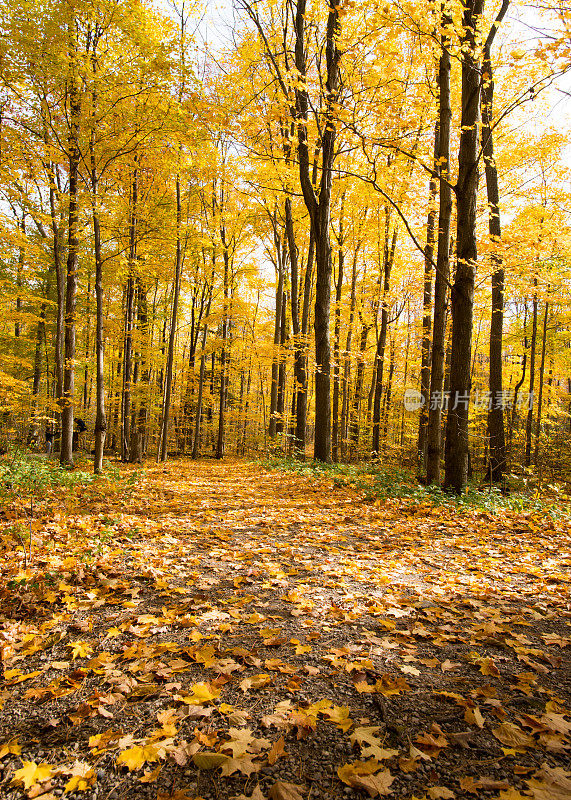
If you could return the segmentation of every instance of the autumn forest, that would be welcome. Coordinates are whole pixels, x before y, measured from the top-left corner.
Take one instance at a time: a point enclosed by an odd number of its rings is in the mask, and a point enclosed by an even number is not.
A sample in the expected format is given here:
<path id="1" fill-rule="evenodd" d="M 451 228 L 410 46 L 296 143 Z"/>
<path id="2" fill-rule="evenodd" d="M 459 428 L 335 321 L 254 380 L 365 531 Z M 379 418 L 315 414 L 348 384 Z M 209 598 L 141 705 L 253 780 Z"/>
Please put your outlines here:
<path id="1" fill-rule="evenodd" d="M 564 800 L 571 797 L 569 700 L 571 471 L 571 167 L 570 142 L 571 10 L 560 0 L 393 0 L 369 4 L 337 0 L 230 0 L 219 5 L 189 0 L 0 0 L 0 797 L 117 800 L 290 800 L 389 796 L 411 800 L 490 797 L 496 800 Z"/>
<path id="2" fill-rule="evenodd" d="M 248 3 L 238 0 L 231 38 L 204 45 L 199 7 L 153 8 L 140 3 L 26 4 L 4 7 L 0 130 L 3 442 L 56 447 L 62 464 L 71 464 L 77 418 L 99 473 L 106 450 L 132 462 L 175 454 L 243 454 L 272 451 L 327 461 L 390 460 L 410 466 L 428 481 L 461 491 L 473 470 L 499 485 L 509 472 L 534 467 L 556 481 L 568 474 L 570 383 L 567 130 L 562 106 L 569 49 L 568 13 L 459 3 L 377 7 Z"/>

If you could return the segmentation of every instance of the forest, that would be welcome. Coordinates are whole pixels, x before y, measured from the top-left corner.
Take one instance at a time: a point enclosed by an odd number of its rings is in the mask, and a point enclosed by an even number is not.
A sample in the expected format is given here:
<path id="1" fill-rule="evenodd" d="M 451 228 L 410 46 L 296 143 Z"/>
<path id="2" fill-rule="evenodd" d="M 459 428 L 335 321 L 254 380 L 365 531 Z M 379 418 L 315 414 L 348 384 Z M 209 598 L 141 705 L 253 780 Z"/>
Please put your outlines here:
<path id="1" fill-rule="evenodd" d="M 571 793 L 571 152 L 570 145 L 571 7 L 562 0 L 388 0 L 366 4 L 343 0 L 0 0 L 0 799 L 5 800 L 346 800 L 389 796 L 398 800 L 569 800 Z"/>
<path id="2" fill-rule="evenodd" d="M 503 487 L 531 472 L 558 483 L 570 474 L 568 436 L 571 429 L 568 117 L 569 9 L 468 3 L 359 6 L 237 0 L 231 28 L 207 41 L 199 6 L 154 7 L 140 3 L 25 3 L 3 6 L 0 117 L 2 368 L 2 445 L 54 449 L 63 465 L 73 465 L 74 443 L 94 455 L 94 472 L 102 472 L 104 453 L 134 463 L 168 456 L 279 453 L 326 462 L 380 461 L 404 465 L 424 480 L 461 493 L 470 475 Z"/>

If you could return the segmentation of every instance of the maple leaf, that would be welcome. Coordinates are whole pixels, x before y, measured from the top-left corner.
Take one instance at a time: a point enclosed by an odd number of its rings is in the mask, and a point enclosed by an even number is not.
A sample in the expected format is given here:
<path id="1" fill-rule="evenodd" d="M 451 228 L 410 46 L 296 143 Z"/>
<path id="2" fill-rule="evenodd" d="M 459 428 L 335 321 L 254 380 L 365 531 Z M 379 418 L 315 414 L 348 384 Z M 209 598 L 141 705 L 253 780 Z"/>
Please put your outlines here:
<path id="1" fill-rule="evenodd" d="M 371 798 L 381 795 L 386 795 L 391 793 L 390 787 L 394 779 L 389 770 L 384 770 L 377 774 L 373 774 L 381 767 L 375 759 L 371 759 L 367 762 L 357 761 L 350 764 L 346 764 L 339 768 L 337 772 L 339 778 L 345 783 L 353 788 L 361 789 L 367 792 Z"/>
<path id="2" fill-rule="evenodd" d="M 568 772 L 559 767 L 553 768 L 545 764 L 533 778 L 526 781 L 531 792 L 532 790 L 534 800 L 567 800 L 571 795 L 571 772 Z"/>
<path id="3" fill-rule="evenodd" d="M 302 787 L 292 783 L 279 780 L 270 788 L 269 795 L 270 800 L 303 800 L 303 796 L 301 792 Z"/>
<path id="4" fill-rule="evenodd" d="M 53 775 L 53 768 L 49 765 L 45 763 L 38 764 L 33 761 L 22 761 L 23 765 L 20 769 L 16 770 L 12 779 L 12 783 L 19 784 L 23 784 L 26 790 L 37 784 L 45 781 Z"/>
<path id="5" fill-rule="evenodd" d="M 0 746 L 0 759 L 4 758 L 7 754 L 21 755 L 21 747 L 18 743 L 18 737 L 15 737 Z"/>
<path id="6" fill-rule="evenodd" d="M 377 771 L 380 767 L 379 763 L 373 758 L 365 762 L 359 760 L 349 763 L 343 765 L 337 769 L 337 774 L 341 781 L 350 786 L 353 784 L 351 782 L 356 775 L 368 775 Z"/>
<path id="7" fill-rule="evenodd" d="M 485 777 L 475 778 L 471 776 L 467 776 L 459 779 L 459 781 L 461 788 L 468 792 L 473 793 L 478 795 L 480 789 L 489 790 L 495 790 L 508 789 L 509 787 L 507 781 L 501 781 Z"/>
<path id="8" fill-rule="evenodd" d="M 429 796 L 432 800 L 453 800 L 455 797 L 455 793 L 446 787 L 442 786 L 434 786 L 428 788 L 427 792 Z"/>
<path id="9" fill-rule="evenodd" d="M 223 753 L 211 752 L 206 751 L 206 752 L 195 753 L 192 758 L 194 763 L 199 769 L 210 770 L 218 768 L 231 759 L 231 757 Z"/>
<path id="10" fill-rule="evenodd" d="M 484 726 L 484 719 L 477 705 L 475 708 L 466 708 L 464 715 L 464 719 L 470 724 L 474 724 L 478 726 L 476 727 L 483 728 Z"/>
<path id="11" fill-rule="evenodd" d="M 279 758 L 287 755 L 285 748 L 285 740 L 283 736 L 274 742 L 270 751 L 268 754 L 268 761 L 270 765 L 274 765 Z"/>
<path id="12" fill-rule="evenodd" d="M 374 735 L 382 729 L 378 726 L 360 727 L 356 729 L 350 737 L 350 741 L 353 745 L 358 743 L 361 748 L 361 752 L 364 757 L 373 757 L 380 761 L 398 755 L 399 751 L 391 749 L 386 749 L 382 747 L 382 741 Z"/>
<path id="13" fill-rule="evenodd" d="M 156 781 L 162 769 L 162 765 L 158 765 L 154 770 L 145 772 L 141 778 L 140 777 L 140 782 L 145 783 L 150 783 Z"/>
<path id="14" fill-rule="evenodd" d="M 403 691 L 407 691 L 411 688 L 404 678 L 398 675 L 394 676 L 390 674 L 384 674 L 375 682 L 375 691 L 387 697 L 400 694 Z"/>
<path id="15" fill-rule="evenodd" d="M 246 795 L 242 794 L 236 797 L 235 800 L 266 800 L 265 796 L 262 792 L 259 785 L 254 788 L 254 789 L 251 795 L 248 798 Z"/>
<path id="16" fill-rule="evenodd" d="M 152 745 L 135 746 L 121 752 L 117 759 L 117 764 L 123 764 L 128 767 L 129 771 L 141 768 L 145 762 L 155 762 L 159 760 L 157 746 Z"/>
<path id="17" fill-rule="evenodd" d="M 353 720 L 351 720 L 349 716 L 350 710 L 347 706 L 334 706 L 330 709 L 324 709 L 320 712 L 330 720 L 330 721 L 335 723 L 339 729 L 345 732 L 351 728 L 353 724 Z"/>
<path id="18" fill-rule="evenodd" d="M 191 688 L 192 694 L 181 698 L 185 704 L 199 706 L 210 702 L 220 696 L 220 690 L 205 682 L 200 682 L 194 684 Z"/>
<path id="19" fill-rule="evenodd" d="M 239 685 L 243 692 L 247 692 L 251 688 L 258 689 L 268 685 L 273 681 L 270 675 L 266 673 L 261 673 L 250 677 L 243 679 Z"/>
<path id="20" fill-rule="evenodd" d="M 76 642 L 71 642 L 67 645 L 72 651 L 72 659 L 74 660 L 79 657 L 89 657 L 93 652 L 93 648 L 88 642 L 80 641 L 74 641 Z"/>
<path id="21" fill-rule="evenodd" d="M 66 792 L 86 791 L 95 782 L 96 774 L 89 764 L 77 761 L 73 766 L 69 772 L 72 776 L 66 784 L 65 789 Z"/>
<path id="22" fill-rule="evenodd" d="M 257 771 L 261 768 L 261 762 L 254 762 L 252 755 L 248 753 L 245 753 L 235 758 L 231 757 L 227 758 L 221 765 L 221 776 L 230 776 L 236 772 L 240 772 L 243 774 L 248 776 Z"/>
<path id="23" fill-rule="evenodd" d="M 511 748 L 517 749 L 520 748 L 533 747 L 535 744 L 533 737 L 526 733 L 519 727 L 512 723 L 507 722 L 501 724 L 496 728 L 492 729 L 492 734 L 501 742 Z"/>

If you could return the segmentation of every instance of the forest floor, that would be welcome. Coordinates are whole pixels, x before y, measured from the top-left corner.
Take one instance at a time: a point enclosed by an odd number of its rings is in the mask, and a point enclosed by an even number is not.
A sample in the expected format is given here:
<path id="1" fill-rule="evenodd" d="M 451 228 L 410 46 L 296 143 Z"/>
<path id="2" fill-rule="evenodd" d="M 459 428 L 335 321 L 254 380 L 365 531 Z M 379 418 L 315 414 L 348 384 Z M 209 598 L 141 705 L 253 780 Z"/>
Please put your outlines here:
<path id="1" fill-rule="evenodd" d="M 32 559 L 26 571 L 13 531 L 27 524 L 25 496 L 5 504 L 0 519 L 0 628 L 4 673 L 0 686 L 0 798 L 171 800 L 243 798 L 282 800 L 373 797 L 568 800 L 571 796 L 571 583 L 571 532 L 568 525 L 536 512 L 489 513 L 397 499 L 369 502 L 355 489 L 242 461 L 206 461 L 116 469 L 111 479 L 47 490 L 34 512 Z"/>

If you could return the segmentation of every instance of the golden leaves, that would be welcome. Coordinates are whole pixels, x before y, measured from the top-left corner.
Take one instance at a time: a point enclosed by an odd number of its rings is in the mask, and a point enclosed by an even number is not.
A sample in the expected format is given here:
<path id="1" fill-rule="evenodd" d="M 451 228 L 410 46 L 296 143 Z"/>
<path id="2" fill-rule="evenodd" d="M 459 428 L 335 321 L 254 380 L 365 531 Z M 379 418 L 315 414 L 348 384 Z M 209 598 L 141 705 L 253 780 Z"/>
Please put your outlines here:
<path id="1" fill-rule="evenodd" d="M 20 769 L 16 770 L 12 779 L 12 783 L 23 786 L 27 790 L 38 783 L 41 783 L 49 779 L 53 773 L 53 768 L 49 765 L 45 763 L 38 764 L 33 761 L 22 761 L 23 765 Z"/>
<path id="2" fill-rule="evenodd" d="M 159 760 L 158 749 L 152 744 L 141 746 L 134 746 L 120 753 L 117 759 L 117 764 L 127 766 L 130 771 L 141 768 L 145 763 L 152 763 Z"/>
<path id="3" fill-rule="evenodd" d="M 4 758 L 7 755 L 12 754 L 17 755 L 21 754 L 22 749 L 18 742 L 18 737 L 14 737 L 0 746 L 0 759 Z"/>
<path id="4" fill-rule="evenodd" d="M 205 682 L 197 682 L 191 688 L 192 694 L 183 696 L 180 698 L 186 705 L 203 705 L 209 703 L 220 696 L 220 690 L 209 683 Z"/>

